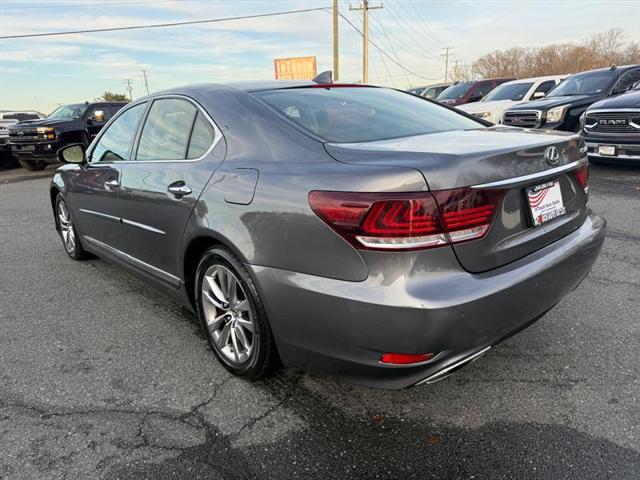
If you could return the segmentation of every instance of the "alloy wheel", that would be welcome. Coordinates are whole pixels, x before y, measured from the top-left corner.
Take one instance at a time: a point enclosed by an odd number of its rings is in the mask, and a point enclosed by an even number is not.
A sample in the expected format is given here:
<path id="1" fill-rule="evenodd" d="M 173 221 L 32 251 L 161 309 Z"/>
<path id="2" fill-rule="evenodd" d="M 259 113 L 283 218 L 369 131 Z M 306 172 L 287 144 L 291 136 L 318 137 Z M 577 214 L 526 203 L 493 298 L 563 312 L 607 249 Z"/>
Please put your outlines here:
<path id="1" fill-rule="evenodd" d="M 68 209 L 64 201 L 60 201 L 58 204 L 58 217 L 61 235 L 65 249 L 70 254 L 74 253 L 76 246 L 76 242 L 75 233 Z"/>
<path id="2" fill-rule="evenodd" d="M 236 364 L 246 363 L 251 357 L 254 350 L 255 328 L 253 313 L 244 288 L 234 273 L 224 266 L 217 264 L 209 267 L 203 276 L 201 295 L 205 319 L 208 332 L 219 353 L 227 360 Z"/>

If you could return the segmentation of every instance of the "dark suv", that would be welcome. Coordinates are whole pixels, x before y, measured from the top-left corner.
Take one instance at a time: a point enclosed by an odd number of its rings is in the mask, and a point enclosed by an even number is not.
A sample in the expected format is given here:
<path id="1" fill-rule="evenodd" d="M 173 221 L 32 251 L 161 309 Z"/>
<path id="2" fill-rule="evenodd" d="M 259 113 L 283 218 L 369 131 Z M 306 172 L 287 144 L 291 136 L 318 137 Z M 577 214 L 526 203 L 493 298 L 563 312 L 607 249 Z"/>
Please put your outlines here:
<path id="1" fill-rule="evenodd" d="M 462 82 L 456 82 L 446 89 L 437 97 L 437 101 L 449 106 L 456 106 L 479 101 L 497 86 L 509 81 L 517 79 L 513 77 L 511 78 L 499 78 Z"/>
<path id="2" fill-rule="evenodd" d="M 105 124 L 127 102 L 109 102 L 89 103 L 85 103 L 64 105 L 59 107 L 44 119 L 31 120 L 23 121 L 9 127 L 9 142 L 12 152 L 18 159 L 20 165 L 28 170 L 43 170 L 48 163 L 57 163 L 56 153 L 59 149 L 71 143 L 80 143 L 87 146 Z"/>
<path id="3" fill-rule="evenodd" d="M 502 122 L 505 125 L 527 128 L 543 128 L 577 132 L 580 130 L 580 117 L 590 105 L 607 97 L 614 96 L 627 91 L 640 79 L 640 65 L 631 65 L 593 70 L 573 75 L 562 82 L 543 99 L 514 106 L 504 112 Z"/>
<path id="4" fill-rule="evenodd" d="M 597 162 L 606 161 L 620 163 L 632 163 L 640 166 L 640 81 L 638 81 L 633 90 L 617 97 L 603 100 L 594 104 L 587 110 L 583 119 L 583 136 L 587 144 L 589 160 Z"/>

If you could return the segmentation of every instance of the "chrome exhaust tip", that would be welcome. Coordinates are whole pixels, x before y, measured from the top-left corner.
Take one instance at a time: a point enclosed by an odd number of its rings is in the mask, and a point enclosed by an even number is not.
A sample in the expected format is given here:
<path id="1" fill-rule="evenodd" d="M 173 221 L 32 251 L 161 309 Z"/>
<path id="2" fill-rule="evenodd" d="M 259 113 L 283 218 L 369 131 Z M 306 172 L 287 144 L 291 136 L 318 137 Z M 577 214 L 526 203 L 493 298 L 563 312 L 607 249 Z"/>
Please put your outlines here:
<path id="1" fill-rule="evenodd" d="M 448 377 L 460 369 L 469 364 L 474 362 L 490 350 L 492 346 L 488 346 L 483 349 L 460 360 L 447 366 L 415 384 L 416 386 L 424 384 L 433 384 Z"/>

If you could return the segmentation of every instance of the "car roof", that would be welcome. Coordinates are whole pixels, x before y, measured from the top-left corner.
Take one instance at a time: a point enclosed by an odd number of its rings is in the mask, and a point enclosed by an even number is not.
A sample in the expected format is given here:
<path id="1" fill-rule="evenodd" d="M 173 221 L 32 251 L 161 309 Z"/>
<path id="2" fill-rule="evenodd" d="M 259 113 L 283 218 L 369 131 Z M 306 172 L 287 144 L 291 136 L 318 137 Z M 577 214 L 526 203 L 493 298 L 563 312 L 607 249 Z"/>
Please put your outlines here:
<path id="1" fill-rule="evenodd" d="M 571 74 L 565 74 L 561 75 L 557 75 L 545 76 L 526 78 L 518 79 L 506 82 L 502 85 L 506 85 L 515 84 L 529 82 L 544 81 L 568 78 Z"/>

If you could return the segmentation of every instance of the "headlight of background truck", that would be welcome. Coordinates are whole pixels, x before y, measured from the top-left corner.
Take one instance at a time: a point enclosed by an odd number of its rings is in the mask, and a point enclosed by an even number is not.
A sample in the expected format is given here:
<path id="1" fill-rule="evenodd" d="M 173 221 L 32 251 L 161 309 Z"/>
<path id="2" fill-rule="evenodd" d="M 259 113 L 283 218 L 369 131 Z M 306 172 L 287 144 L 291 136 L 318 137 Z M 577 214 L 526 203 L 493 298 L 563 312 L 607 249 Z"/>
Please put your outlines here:
<path id="1" fill-rule="evenodd" d="M 547 112 L 546 117 L 546 122 L 549 123 L 556 123 L 562 121 L 566 110 L 566 107 L 558 107 L 551 109 Z"/>
<path id="2" fill-rule="evenodd" d="M 46 139 L 55 139 L 55 132 L 54 128 L 48 127 L 37 127 L 37 132 L 38 134 L 42 134 Z"/>

